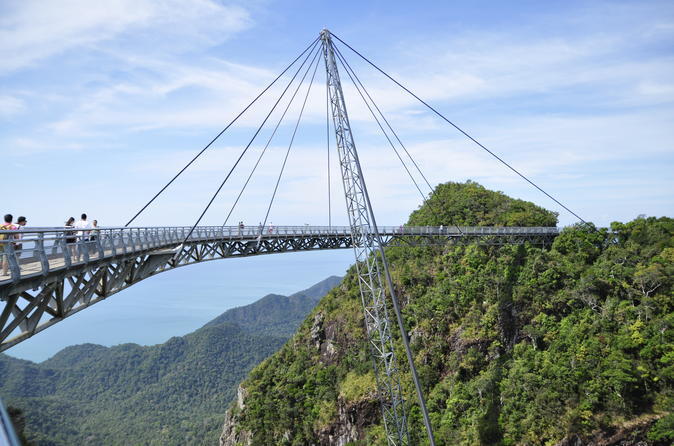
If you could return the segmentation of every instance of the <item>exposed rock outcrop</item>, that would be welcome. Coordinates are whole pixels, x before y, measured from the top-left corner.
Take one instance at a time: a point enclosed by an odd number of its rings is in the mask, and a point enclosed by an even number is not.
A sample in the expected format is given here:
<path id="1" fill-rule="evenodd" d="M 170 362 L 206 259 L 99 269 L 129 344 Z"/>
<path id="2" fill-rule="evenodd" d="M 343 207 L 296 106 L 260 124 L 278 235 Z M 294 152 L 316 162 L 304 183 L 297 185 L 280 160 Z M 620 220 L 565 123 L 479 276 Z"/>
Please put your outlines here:
<path id="1" fill-rule="evenodd" d="M 310 333 L 310 341 L 320 353 L 320 361 L 325 364 L 333 364 L 337 362 L 339 358 L 339 353 L 338 348 L 339 342 L 338 335 L 339 337 L 338 328 L 334 321 L 325 325 L 325 317 L 322 312 L 318 312 L 314 317 Z"/>
<path id="2" fill-rule="evenodd" d="M 322 429 L 318 433 L 318 441 L 321 446 L 344 446 L 350 442 L 362 440 L 364 435 L 365 427 L 369 426 L 375 422 L 379 415 L 379 404 L 374 395 L 370 395 L 366 398 L 352 403 L 347 403 L 341 398 L 338 399 L 337 416 L 332 423 Z"/>
<path id="3" fill-rule="evenodd" d="M 252 434 L 249 432 L 239 428 L 237 425 L 238 420 L 233 407 L 226 411 L 222 434 L 219 439 L 219 446 L 234 446 L 243 445 L 248 446 L 252 445 Z M 237 390 L 237 399 L 236 412 L 239 412 L 245 408 L 245 399 L 249 393 L 240 384 Z"/>
<path id="4" fill-rule="evenodd" d="M 318 312 L 314 317 L 310 333 L 310 339 L 317 349 L 320 349 L 321 343 L 325 339 L 325 335 L 323 327 L 324 316 L 322 312 Z"/>
<path id="5" fill-rule="evenodd" d="M 575 434 L 570 434 L 554 446 L 651 446 L 653 443 L 647 439 L 646 435 L 649 429 L 662 415 L 647 415 L 642 417 L 632 420 L 621 425 L 599 431 L 588 438 L 582 438 Z"/>

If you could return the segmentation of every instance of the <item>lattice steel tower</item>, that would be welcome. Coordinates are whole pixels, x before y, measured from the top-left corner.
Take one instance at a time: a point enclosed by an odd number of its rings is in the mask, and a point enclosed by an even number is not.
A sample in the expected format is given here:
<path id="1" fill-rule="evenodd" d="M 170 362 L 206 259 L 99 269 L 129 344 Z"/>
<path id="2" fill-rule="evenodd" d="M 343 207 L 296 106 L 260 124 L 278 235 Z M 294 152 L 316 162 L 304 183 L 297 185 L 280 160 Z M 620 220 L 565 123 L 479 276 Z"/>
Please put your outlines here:
<path id="1" fill-rule="evenodd" d="M 331 34 L 325 28 L 321 33 L 322 47 L 325 59 L 328 89 L 343 183 L 356 260 L 356 267 L 365 320 L 367 334 L 373 359 L 378 392 L 387 438 L 389 445 L 409 445 L 410 441 L 397 361 L 395 354 L 382 278 L 382 271 L 387 280 L 408 356 L 419 395 L 425 422 L 428 422 L 425 406 L 418 382 L 397 302 L 395 298 L 381 239 L 377 227 L 350 126 L 339 76 Z M 427 424 L 432 445 L 433 441 L 429 423 Z"/>

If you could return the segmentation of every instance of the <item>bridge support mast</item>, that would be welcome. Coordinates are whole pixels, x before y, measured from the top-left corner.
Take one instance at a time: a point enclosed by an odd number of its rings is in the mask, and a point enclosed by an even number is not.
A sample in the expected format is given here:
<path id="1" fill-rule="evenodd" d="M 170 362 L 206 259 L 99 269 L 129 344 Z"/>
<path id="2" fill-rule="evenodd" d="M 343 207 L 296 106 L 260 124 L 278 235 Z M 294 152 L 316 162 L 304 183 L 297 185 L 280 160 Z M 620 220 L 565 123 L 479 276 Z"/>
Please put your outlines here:
<path id="1" fill-rule="evenodd" d="M 376 380 L 388 445 L 409 445 L 410 441 L 397 361 L 395 354 L 382 279 L 382 269 L 386 279 L 398 320 L 429 436 L 430 444 L 434 445 L 432 432 L 409 346 L 389 272 L 381 238 L 379 234 L 349 122 L 330 32 L 325 28 L 321 33 L 322 47 L 325 59 L 328 88 L 347 209 L 352 235 L 360 291 L 364 312 L 366 329 L 373 358 Z"/>

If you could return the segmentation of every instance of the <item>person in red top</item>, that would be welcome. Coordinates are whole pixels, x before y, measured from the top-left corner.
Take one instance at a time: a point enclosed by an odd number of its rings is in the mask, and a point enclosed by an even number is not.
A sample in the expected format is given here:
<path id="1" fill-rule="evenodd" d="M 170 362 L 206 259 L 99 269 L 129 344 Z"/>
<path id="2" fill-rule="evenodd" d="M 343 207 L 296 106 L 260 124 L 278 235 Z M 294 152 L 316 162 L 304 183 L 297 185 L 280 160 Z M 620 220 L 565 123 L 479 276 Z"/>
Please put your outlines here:
<path id="1" fill-rule="evenodd" d="M 9 263 L 6 250 L 6 246 L 8 242 L 3 242 L 5 243 L 0 243 L 0 260 L 2 271 L 2 275 L 7 275 L 8 273 Z M 4 217 L 4 224 L 0 225 L 0 230 L 16 230 L 20 228 L 13 224 L 13 216 L 10 214 L 6 214 Z M 7 240 L 17 238 L 13 235 L 4 234 L 0 234 L 0 240 Z"/>

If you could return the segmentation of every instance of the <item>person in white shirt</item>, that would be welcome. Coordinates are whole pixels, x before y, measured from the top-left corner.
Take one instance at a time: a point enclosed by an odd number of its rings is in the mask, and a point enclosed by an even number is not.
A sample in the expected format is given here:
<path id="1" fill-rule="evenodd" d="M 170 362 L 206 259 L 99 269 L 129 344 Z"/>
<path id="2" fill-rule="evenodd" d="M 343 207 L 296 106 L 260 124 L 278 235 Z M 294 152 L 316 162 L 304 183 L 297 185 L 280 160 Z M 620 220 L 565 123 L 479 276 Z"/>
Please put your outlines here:
<path id="1" fill-rule="evenodd" d="M 77 221 L 74 226 L 75 229 L 79 229 L 77 233 L 80 245 L 80 249 L 78 251 L 77 256 L 77 260 L 79 263 L 80 259 L 82 250 L 82 244 L 89 240 L 88 239 L 89 234 L 92 227 L 91 223 L 87 221 L 87 216 L 84 212 L 81 216 L 81 220 Z"/>
<path id="2" fill-rule="evenodd" d="M 83 238 L 87 236 L 88 236 L 89 232 L 87 229 L 91 229 L 92 227 L 91 223 L 87 221 L 87 215 L 83 213 L 81 216 L 81 220 L 77 221 L 74 226 L 76 229 L 80 229 L 80 231 L 78 231 L 78 236 L 83 237 Z"/>

